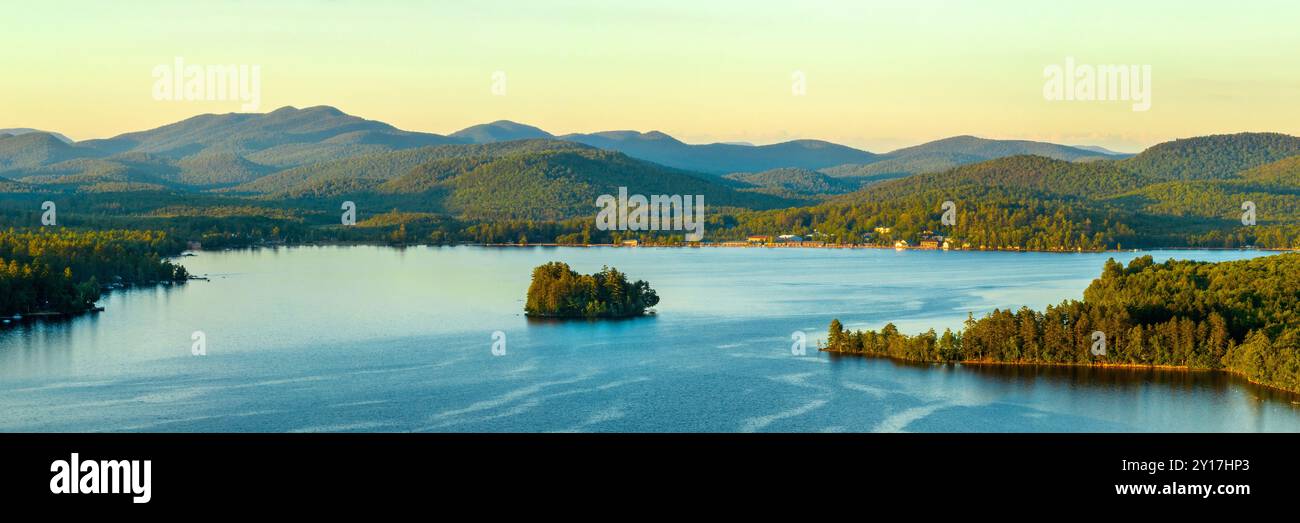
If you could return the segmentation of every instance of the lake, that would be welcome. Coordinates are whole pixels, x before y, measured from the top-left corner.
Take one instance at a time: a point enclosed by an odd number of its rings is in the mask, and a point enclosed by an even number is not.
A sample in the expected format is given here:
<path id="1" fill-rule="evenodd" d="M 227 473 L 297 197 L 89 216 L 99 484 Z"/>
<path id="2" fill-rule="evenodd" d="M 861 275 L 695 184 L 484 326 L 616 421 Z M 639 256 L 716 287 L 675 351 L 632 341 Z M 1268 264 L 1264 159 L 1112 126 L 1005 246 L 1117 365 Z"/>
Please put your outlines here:
<path id="1" fill-rule="evenodd" d="M 0 431 L 651 431 L 696 432 L 1023 431 L 1300 431 L 1298 399 L 1211 372 L 899 364 L 888 360 L 828 355 L 815 350 L 833 317 L 851 328 L 877 328 L 891 321 L 907 332 L 959 327 L 968 314 L 1024 305 L 1038 308 L 1080 295 L 1110 256 L 1125 262 L 1138 255 L 1217 261 L 1265 255 L 1254 251 L 1173 251 L 1077 254 L 808 249 L 530 247 L 526 248 L 321 246 L 199 253 L 179 260 L 191 273 L 212 278 L 173 286 L 116 291 L 103 298 L 104 312 L 63 321 L 25 323 L 0 330 Z M 532 267 L 555 259 L 587 274 L 606 264 L 651 283 L 662 299 L 653 317 L 614 321 L 531 321 L 521 314 Z M 792 355 L 792 335 L 807 334 L 807 355 Z M 195 332 L 202 332 L 206 356 L 191 355 Z M 504 333 L 504 355 L 493 354 L 494 332 Z"/>

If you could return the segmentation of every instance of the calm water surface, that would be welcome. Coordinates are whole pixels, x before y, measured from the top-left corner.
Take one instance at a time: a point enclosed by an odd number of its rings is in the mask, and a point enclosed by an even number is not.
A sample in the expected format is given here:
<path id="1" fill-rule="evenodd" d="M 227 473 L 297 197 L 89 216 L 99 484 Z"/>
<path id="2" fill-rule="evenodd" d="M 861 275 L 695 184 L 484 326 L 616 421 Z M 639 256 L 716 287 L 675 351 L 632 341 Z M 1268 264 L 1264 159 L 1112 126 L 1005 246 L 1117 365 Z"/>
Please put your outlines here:
<path id="1" fill-rule="evenodd" d="M 434 248 L 306 247 L 205 253 L 181 259 L 191 273 L 210 275 L 212 281 L 111 293 L 102 302 L 107 311 L 62 322 L 37 322 L 0 330 L 0 431 L 1209 431 L 1300 431 L 1298 399 L 1211 373 L 913 365 L 819 353 L 814 348 L 832 317 L 853 328 L 878 327 L 891 320 L 906 332 L 959 327 L 969 311 L 979 315 L 996 307 L 1043 306 L 1079 296 L 1110 255 L 1126 260 L 1144 253 L 1073 254 L 793 249 Z M 662 298 L 656 317 L 607 322 L 535 322 L 521 315 L 532 266 L 559 259 L 586 273 L 608 264 L 653 284 Z M 1154 256 L 1218 261 L 1262 255 L 1243 251 L 1167 251 Z M 791 334 L 806 331 L 810 349 L 804 357 L 791 355 Z M 208 356 L 189 355 L 195 330 L 205 333 Z M 506 334 L 506 355 L 492 355 L 492 332 Z"/>

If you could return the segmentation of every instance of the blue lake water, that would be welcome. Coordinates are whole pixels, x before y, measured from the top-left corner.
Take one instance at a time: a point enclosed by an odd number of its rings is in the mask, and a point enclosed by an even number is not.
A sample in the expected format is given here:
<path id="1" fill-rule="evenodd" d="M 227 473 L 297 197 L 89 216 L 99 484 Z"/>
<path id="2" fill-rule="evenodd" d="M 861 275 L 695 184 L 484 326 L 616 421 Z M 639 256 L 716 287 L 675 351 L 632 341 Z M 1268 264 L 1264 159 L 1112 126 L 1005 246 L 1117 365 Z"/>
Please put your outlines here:
<path id="1" fill-rule="evenodd" d="M 66 321 L 28 323 L 0 330 L 0 431 L 812 431 L 1300 431 L 1298 398 L 1264 389 L 1219 373 L 917 365 L 818 353 L 815 346 L 833 317 L 856 329 L 893 322 L 906 332 L 958 327 L 968 314 L 1024 305 L 1036 308 L 1079 296 L 1109 256 L 1126 260 L 1145 253 L 1074 254 L 802 249 L 515 248 L 330 246 L 210 252 L 180 259 L 191 273 L 211 275 L 211 281 L 111 293 L 102 302 L 107 311 Z M 531 268 L 549 260 L 562 260 L 584 273 L 608 264 L 652 284 L 662 298 L 655 317 L 603 322 L 536 322 L 521 315 Z M 1159 261 L 1170 257 L 1216 261 L 1265 255 L 1248 251 L 1152 251 Z M 191 356 L 191 335 L 199 330 L 205 335 L 207 356 Z M 792 334 L 802 330 L 808 337 L 807 355 L 792 355 Z M 505 355 L 492 354 L 494 331 L 505 333 Z"/>

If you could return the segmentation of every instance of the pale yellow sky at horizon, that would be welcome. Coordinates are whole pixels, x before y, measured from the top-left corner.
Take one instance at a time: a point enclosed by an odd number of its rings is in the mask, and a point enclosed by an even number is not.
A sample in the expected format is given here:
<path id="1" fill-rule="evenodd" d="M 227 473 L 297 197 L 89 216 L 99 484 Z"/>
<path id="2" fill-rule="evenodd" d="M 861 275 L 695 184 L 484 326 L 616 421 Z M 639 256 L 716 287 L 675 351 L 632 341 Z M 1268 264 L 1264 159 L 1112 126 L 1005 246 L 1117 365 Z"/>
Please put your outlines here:
<path id="1" fill-rule="evenodd" d="M 34 127 L 85 140 L 152 128 L 203 113 L 240 112 L 242 101 L 156 100 L 154 70 L 179 58 L 189 65 L 259 65 L 261 113 L 283 106 L 325 105 L 409 130 L 447 134 L 471 125 L 504 119 L 534 125 L 556 134 L 613 130 L 662 131 L 690 143 L 741 141 L 762 144 L 802 138 L 821 139 L 879 152 L 955 135 L 1038 140 L 1133 151 L 1173 138 L 1247 131 L 1269 131 L 1300 135 L 1300 3 L 1277 0 L 1134 3 L 1109 0 L 1063 5 L 1052 2 L 899 0 L 862 2 L 812 0 L 772 2 L 459 1 L 205 1 L 186 4 L 150 0 L 121 4 L 56 0 L 3 6 L 8 20 L 0 44 L 7 79 L 0 83 L 0 127 Z M 1132 100 L 1054 101 L 1044 97 L 1044 68 L 1063 66 L 1068 58 L 1083 66 L 1120 65 L 1151 66 L 1150 110 L 1134 112 Z M 497 71 L 505 72 L 504 95 L 493 93 Z M 794 73 L 806 79 L 802 96 Z"/>

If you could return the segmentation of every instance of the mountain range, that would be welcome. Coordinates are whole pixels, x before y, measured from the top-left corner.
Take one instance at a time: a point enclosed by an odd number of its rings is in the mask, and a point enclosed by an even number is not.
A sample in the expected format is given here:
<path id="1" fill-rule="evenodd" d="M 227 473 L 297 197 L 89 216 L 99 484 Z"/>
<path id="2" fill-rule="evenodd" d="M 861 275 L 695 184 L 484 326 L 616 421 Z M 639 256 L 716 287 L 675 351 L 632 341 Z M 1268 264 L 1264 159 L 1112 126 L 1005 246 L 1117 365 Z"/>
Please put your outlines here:
<path id="1" fill-rule="evenodd" d="M 534 126 L 502 121 L 473 126 L 448 135 L 405 131 L 385 123 L 349 115 L 331 107 L 283 108 L 264 114 L 201 115 L 161 127 L 105 139 L 70 142 L 45 132 L 0 135 L 0 194 L 166 194 L 156 200 L 260 202 L 260 206 L 294 205 L 324 213 L 345 197 L 369 209 L 396 209 L 476 220 L 562 220 L 587 215 L 597 194 L 612 194 L 621 186 L 643 194 L 703 194 L 713 208 L 777 212 L 796 207 L 842 227 L 847 236 L 866 226 L 865 205 L 898 223 L 927 214 L 935 198 L 979 197 L 1005 205 L 1008 220 L 1025 201 L 1075 210 L 1082 201 L 1088 212 L 1060 218 L 1114 224 L 1119 216 L 1131 224 L 1172 215 L 1219 221 L 1248 197 L 1267 208 L 1270 217 L 1300 215 L 1295 186 L 1300 139 L 1272 132 L 1187 138 L 1156 145 L 1134 156 L 1050 143 L 958 136 L 879 154 L 812 139 L 760 146 L 740 144 L 687 144 L 661 132 L 616 131 L 556 136 Z M 807 223 L 807 216 L 783 215 L 757 219 L 761 223 Z M 917 221 L 916 233 L 933 226 Z"/>
<path id="2" fill-rule="evenodd" d="M 0 132 L 0 177 L 41 185 L 94 190 L 133 188 L 216 189 L 238 186 L 250 188 L 278 186 L 274 183 L 247 185 L 263 177 L 293 171 L 292 177 L 318 166 L 327 171 L 333 162 L 434 146 L 480 146 L 520 140 L 546 140 L 574 143 L 616 152 L 667 167 L 719 178 L 728 174 L 773 172 L 754 178 L 761 188 L 787 191 L 806 183 L 809 170 L 850 182 L 822 184 L 832 192 L 848 192 L 865 183 L 1018 154 L 1036 154 L 1072 161 L 1119 158 L 1123 156 L 1048 143 L 955 137 L 881 155 L 820 140 L 798 140 L 760 146 L 730 143 L 688 144 L 661 132 L 614 131 L 556 136 L 536 127 L 503 120 L 477 125 L 446 135 L 401 130 L 385 123 L 349 115 L 333 107 L 319 106 L 301 109 L 286 107 L 267 113 L 204 114 L 153 129 L 123 134 L 112 138 L 72 142 L 61 135 L 25 129 Z"/>
<path id="3" fill-rule="evenodd" d="M 0 137 L 4 137 L 6 135 L 14 136 L 32 133 L 44 133 L 49 134 L 66 143 L 72 143 L 73 140 L 59 133 L 39 130 L 30 128 L 8 128 L 6 129 L 0 129 Z"/>
<path id="4" fill-rule="evenodd" d="M 852 193 L 834 196 L 815 206 L 765 212 L 750 218 L 753 227 L 743 233 L 763 233 L 767 224 L 785 224 L 784 230 L 798 233 L 811 228 L 842 241 L 858 240 L 883 226 L 891 239 L 914 241 L 937 230 L 971 248 L 1054 250 L 1111 249 L 1122 247 L 1239 247 L 1252 245 L 1275 248 L 1300 247 L 1300 138 L 1279 133 L 1241 133 L 1181 139 L 1156 145 L 1132 157 L 1120 160 L 1073 162 L 1030 154 L 1004 157 L 869 185 Z M 940 222 L 940 202 L 954 202 L 959 210 L 953 226 Z"/>

